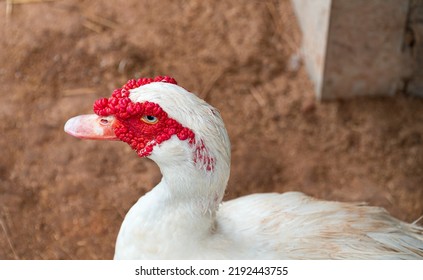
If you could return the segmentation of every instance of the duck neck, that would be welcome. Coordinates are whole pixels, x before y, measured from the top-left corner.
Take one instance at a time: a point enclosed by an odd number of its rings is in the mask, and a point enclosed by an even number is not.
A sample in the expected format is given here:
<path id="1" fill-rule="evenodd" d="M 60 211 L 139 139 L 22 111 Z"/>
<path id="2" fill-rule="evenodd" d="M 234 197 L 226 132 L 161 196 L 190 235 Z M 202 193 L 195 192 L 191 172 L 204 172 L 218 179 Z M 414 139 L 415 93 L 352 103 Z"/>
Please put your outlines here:
<path id="1" fill-rule="evenodd" d="M 225 153 L 207 148 L 201 140 L 201 149 L 186 142 L 181 143 L 178 139 L 171 139 L 168 143 L 155 149 L 155 156 L 149 157 L 157 163 L 163 176 L 161 186 L 168 195 L 168 199 L 175 205 L 179 205 L 185 207 L 188 205 L 192 210 L 193 214 L 207 214 L 213 216 L 222 200 L 229 177 L 230 169 L 230 153 Z M 168 157 L 161 157 L 160 154 L 166 154 Z"/>
<path id="2" fill-rule="evenodd" d="M 192 158 L 196 150 L 186 143 L 182 143 L 177 139 L 171 139 L 164 144 L 155 147 L 150 159 L 154 160 L 160 168 L 163 177 L 160 183 L 138 201 L 129 211 L 121 228 L 116 246 L 116 258 L 131 258 L 140 256 L 133 252 L 125 253 L 125 249 L 129 246 L 138 248 L 145 258 L 161 256 L 172 258 L 186 257 L 198 254 L 202 252 L 193 253 L 193 250 L 201 250 L 205 246 L 204 241 L 209 239 L 205 237 L 216 232 L 216 212 L 223 197 L 229 175 L 229 168 L 230 154 L 229 149 L 210 149 L 209 153 L 214 160 L 212 168 L 208 168 Z M 165 245 L 148 242 L 152 240 L 163 240 L 167 241 Z M 196 244 L 187 249 L 186 244 Z"/>
<path id="3" fill-rule="evenodd" d="M 222 200 L 226 187 L 229 176 L 229 172 L 223 172 L 217 169 L 211 170 L 201 170 L 192 165 L 187 166 L 181 165 L 172 167 L 164 166 L 159 166 L 163 176 L 161 185 L 169 195 L 168 199 L 174 206 L 187 208 L 191 211 L 193 215 L 200 215 L 213 216 Z"/>
<path id="4" fill-rule="evenodd" d="M 163 232 L 167 232 L 167 236 L 172 236 L 181 241 L 186 237 L 195 239 L 197 235 L 200 237 L 212 233 L 215 227 L 215 221 L 217 206 L 210 205 L 203 201 L 185 197 L 179 196 L 179 192 L 176 196 L 170 189 L 179 187 L 175 184 L 169 185 L 165 177 L 149 194 L 151 197 L 150 202 L 154 202 L 154 206 L 148 207 L 152 219 L 150 219 L 156 223 L 153 228 L 160 224 L 159 229 Z"/>

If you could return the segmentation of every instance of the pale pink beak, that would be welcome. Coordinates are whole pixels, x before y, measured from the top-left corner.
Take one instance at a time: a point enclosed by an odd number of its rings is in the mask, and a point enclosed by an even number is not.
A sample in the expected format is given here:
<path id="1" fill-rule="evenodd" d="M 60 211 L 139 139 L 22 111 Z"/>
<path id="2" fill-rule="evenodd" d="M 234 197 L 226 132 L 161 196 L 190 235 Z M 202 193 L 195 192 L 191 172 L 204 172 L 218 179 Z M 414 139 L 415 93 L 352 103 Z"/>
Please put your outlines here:
<path id="1" fill-rule="evenodd" d="M 97 115 L 93 114 L 83 115 L 77 116 L 72 118 L 67 121 L 64 127 L 65 132 L 75 137 L 84 139 L 103 140 L 118 140 L 114 132 L 114 128 L 116 124 L 116 120 L 113 116 L 101 117 Z"/>

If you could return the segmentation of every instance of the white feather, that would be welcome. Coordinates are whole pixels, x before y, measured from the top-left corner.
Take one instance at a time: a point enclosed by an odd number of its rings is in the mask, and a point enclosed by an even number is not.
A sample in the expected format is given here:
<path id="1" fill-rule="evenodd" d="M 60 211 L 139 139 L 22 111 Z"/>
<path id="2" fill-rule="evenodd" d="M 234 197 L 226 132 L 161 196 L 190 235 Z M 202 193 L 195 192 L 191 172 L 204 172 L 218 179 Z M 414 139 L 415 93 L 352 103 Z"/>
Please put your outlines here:
<path id="1" fill-rule="evenodd" d="M 196 140 L 205 142 L 208 153 L 216 159 L 216 165 L 211 172 L 193 162 L 192 156 L 195 151 L 186 141 L 181 141 L 175 136 L 155 147 L 150 157 L 158 164 L 163 175 L 162 181 L 134 205 L 127 214 L 120 230 L 116 245 L 115 259 L 416 259 L 423 258 L 423 229 L 419 226 L 402 222 L 392 217 L 384 209 L 358 204 L 320 201 L 297 192 L 281 194 L 256 194 L 243 197 L 220 204 L 229 178 L 230 156 L 230 143 L 220 115 L 218 111 L 194 95 L 176 85 L 164 83 L 152 83 L 133 90 L 130 97 L 134 102 L 148 101 L 157 103 L 174 119 L 195 132 Z"/>

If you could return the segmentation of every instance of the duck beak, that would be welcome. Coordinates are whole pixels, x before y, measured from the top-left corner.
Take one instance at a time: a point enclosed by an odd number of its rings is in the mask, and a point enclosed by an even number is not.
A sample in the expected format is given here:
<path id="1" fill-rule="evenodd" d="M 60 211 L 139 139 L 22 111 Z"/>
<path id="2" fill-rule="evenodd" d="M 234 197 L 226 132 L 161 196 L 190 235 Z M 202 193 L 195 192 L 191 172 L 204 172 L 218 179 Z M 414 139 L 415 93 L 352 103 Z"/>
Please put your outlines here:
<path id="1" fill-rule="evenodd" d="M 117 120 L 112 116 L 102 117 L 95 114 L 90 114 L 88 115 L 83 115 L 77 116 L 72 118 L 67 121 L 64 127 L 64 131 L 69 134 L 75 137 L 83 139 L 102 140 L 118 140 L 114 132 L 114 127 L 116 126 Z"/>

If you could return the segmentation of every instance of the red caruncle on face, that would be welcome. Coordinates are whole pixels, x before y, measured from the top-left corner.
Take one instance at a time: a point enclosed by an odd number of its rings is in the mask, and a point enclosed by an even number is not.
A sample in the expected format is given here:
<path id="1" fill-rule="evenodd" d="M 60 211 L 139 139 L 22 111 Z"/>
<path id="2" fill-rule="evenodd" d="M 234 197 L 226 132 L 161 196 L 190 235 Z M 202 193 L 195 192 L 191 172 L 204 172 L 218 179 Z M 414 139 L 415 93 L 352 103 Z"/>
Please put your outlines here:
<path id="1" fill-rule="evenodd" d="M 174 135 L 177 135 L 180 140 L 194 139 L 194 134 L 187 128 L 185 128 L 175 120 L 168 117 L 167 113 L 162 110 L 158 104 L 147 102 L 141 103 L 141 109 L 140 113 L 132 117 L 125 119 L 121 119 L 117 118 L 118 122 L 115 128 L 115 133 L 118 138 L 127 143 L 142 157 L 150 155 L 154 146 L 163 142 L 169 139 Z"/>
<path id="2" fill-rule="evenodd" d="M 94 112 L 100 116 L 108 116 L 112 115 L 116 118 L 116 122 L 114 126 L 114 132 L 119 139 L 127 143 L 142 157 L 150 155 L 155 145 L 157 145 L 169 139 L 175 134 L 181 140 L 185 140 L 189 139 L 191 145 L 193 144 L 195 135 L 190 129 L 184 127 L 175 120 L 169 117 L 168 115 L 158 104 L 150 102 L 134 103 L 129 97 L 129 90 L 153 82 L 165 82 L 177 84 L 175 80 L 169 77 L 162 77 L 160 76 L 153 79 L 148 79 L 130 80 L 121 88 L 115 90 L 110 98 L 104 98 L 97 100 L 94 104 Z"/>

